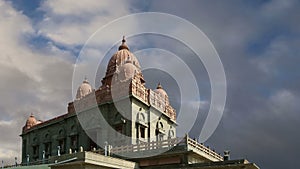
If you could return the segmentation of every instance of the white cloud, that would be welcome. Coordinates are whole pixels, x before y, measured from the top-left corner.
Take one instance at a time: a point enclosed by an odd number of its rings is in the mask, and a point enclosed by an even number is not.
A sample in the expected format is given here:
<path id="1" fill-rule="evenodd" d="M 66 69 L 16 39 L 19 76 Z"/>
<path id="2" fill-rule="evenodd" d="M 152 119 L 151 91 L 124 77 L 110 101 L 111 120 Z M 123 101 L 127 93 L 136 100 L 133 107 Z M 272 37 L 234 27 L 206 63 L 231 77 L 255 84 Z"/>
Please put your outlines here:
<path id="1" fill-rule="evenodd" d="M 7 164 L 12 164 L 14 160 L 14 157 L 18 157 L 19 160 L 20 158 L 20 145 L 21 147 L 19 140 L 20 140 L 19 135 L 21 130 L 20 128 L 16 129 L 15 126 L 18 126 L 17 123 L 18 122 L 13 120 L 7 121 L 0 120 L 0 132 L 3 136 L 4 132 L 6 137 L 1 137 L 0 159 L 5 161 L 4 162 Z"/>
<path id="2" fill-rule="evenodd" d="M 99 28 L 119 17 L 126 15 L 130 13 L 130 5 L 127 1 L 107 0 L 100 2 L 96 0 L 90 0 L 83 2 L 79 1 L 65 0 L 60 1 L 56 0 L 48 0 L 43 3 L 40 9 L 45 12 L 45 18 L 42 22 L 38 24 L 39 28 L 39 34 L 43 35 L 53 40 L 58 43 L 66 45 L 73 45 L 84 44 L 89 37 Z"/>
<path id="3" fill-rule="evenodd" d="M 109 1 L 105 0 L 100 2 L 96 0 L 88 0 L 84 2 L 84 3 L 80 1 L 64 0 L 50 0 L 46 1 L 42 4 L 41 9 L 43 9 L 54 15 L 66 16 L 67 15 L 77 16 L 90 15 L 99 15 L 101 14 L 105 16 L 105 15 L 109 15 L 115 12 L 124 12 L 126 8 L 122 8 L 126 5 L 126 2 L 118 1 L 117 0 Z"/>
<path id="4" fill-rule="evenodd" d="M 1 119 L 0 124 L 1 127 L 6 126 L 12 125 L 12 121 L 6 121 L 2 120 Z"/>
<path id="5" fill-rule="evenodd" d="M 7 133 L 5 137 L 1 137 L 0 142 L 0 158 L 6 161 L 12 162 L 15 157 L 19 157 L 21 153 L 20 147 L 21 145 L 19 135 L 27 117 L 33 112 L 37 118 L 44 120 L 66 112 L 67 103 L 71 98 L 71 86 L 73 62 L 71 58 L 74 57 L 68 52 L 59 50 L 50 43 L 44 49 L 36 49 L 31 47 L 27 42 L 28 38 L 36 36 L 30 19 L 13 8 L 9 2 L 4 1 L 0 1 L 0 61 L 0 68 L 1 66 L 0 77 L 1 81 L 0 86 L 1 95 L 0 96 L 0 110 L 1 114 L 0 121 L 0 134 Z"/>
<path id="6" fill-rule="evenodd" d="M 273 78 L 279 76 L 280 76 L 280 74 L 286 73 L 289 71 L 293 71 L 297 70 L 298 66 L 296 63 L 298 62 L 299 58 L 298 56 L 297 58 L 297 53 L 299 52 L 298 45 L 300 41 L 297 39 L 286 36 L 281 35 L 271 40 L 269 44 L 265 47 L 263 52 L 256 57 L 256 58 L 251 60 L 253 66 L 259 68 L 257 69 L 267 76 L 264 77 Z M 289 77 L 288 73 L 286 77 Z"/>
<path id="7" fill-rule="evenodd" d="M 129 6 L 123 1 L 113 3 L 110 1 L 105 2 L 91 1 L 83 3 L 60 1 L 45 1 L 41 8 L 46 12 L 44 20 L 39 23 L 37 27 L 34 27 L 30 19 L 22 13 L 15 10 L 9 2 L 0 1 L 0 51 L 0 65 L 1 69 L 0 74 L 0 78 L 3 79 L 0 85 L 1 96 L 0 109 L 1 112 L 0 125 L 2 129 L 0 133 L 7 131 L 12 131 L 5 139 L 1 138 L 0 144 L 5 146 L 0 146 L 0 157 L 5 161 L 9 161 L 12 163 L 15 156 L 19 157 L 21 153 L 20 147 L 21 145 L 19 135 L 24 124 L 28 116 L 32 113 L 39 119 L 46 120 L 66 112 L 67 104 L 71 99 L 72 78 L 74 58 L 70 52 L 61 50 L 54 45 L 58 43 L 69 46 L 71 50 L 74 44 L 83 44 L 91 34 L 106 23 L 129 12 Z M 36 48 L 30 45 L 27 40 L 42 35 L 51 38 L 46 47 L 40 48 Z M 77 65 L 79 67 L 88 67 L 87 62 L 97 62 L 97 55 L 101 55 L 101 51 L 93 49 L 88 49 L 89 58 L 84 58 L 85 60 Z M 80 16 L 86 19 L 72 19 Z M 116 8 L 115 3 L 121 4 Z M 89 73 L 82 74 L 82 78 Z M 61 18 L 66 18 L 62 22 Z"/>

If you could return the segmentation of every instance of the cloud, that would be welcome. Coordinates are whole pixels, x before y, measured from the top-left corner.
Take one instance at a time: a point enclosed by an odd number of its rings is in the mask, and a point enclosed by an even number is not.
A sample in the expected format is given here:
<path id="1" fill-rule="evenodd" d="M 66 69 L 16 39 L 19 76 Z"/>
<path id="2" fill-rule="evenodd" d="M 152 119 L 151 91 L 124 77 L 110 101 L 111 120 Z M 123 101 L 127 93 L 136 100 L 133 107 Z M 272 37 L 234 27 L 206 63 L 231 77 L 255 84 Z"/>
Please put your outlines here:
<path id="1" fill-rule="evenodd" d="M 276 18 L 281 17 L 286 15 L 286 12 L 292 10 L 290 9 L 294 9 L 295 5 L 297 5 L 297 0 L 289 0 L 283 1 L 277 0 L 273 0 L 268 2 L 266 2 L 263 6 L 262 4 L 261 10 L 264 14 L 264 15 L 272 18 Z"/>
<path id="2" fill-rule="evenodd" d="M 0 77 L 2 81 L 0 85 L 1 96 L 0 109 L 0 134 L 9 132 L 5 138 L 1 138 L 0 158 L 13 162 L 13 158 L 20 155 L 20 139 L 18 135 L 28 115 L 32 112 L 40 119 L 44 120 L 66 112 L 67 101 L 71 101 L 72 73 L 76 56 L 72 56 L 86 41 L 88 37 L 100 27 L 117 18 L 131 13 L 135 11 L 152 11 L 165 12 L 177 15 L 190 21 L 206 33 L 217 49 L 225 69 L 228 85 L 228 92 L 226 108 L 221 122 L 217 130 L 207 143 L 219 151 L 227 148 L 231 150 L 233 158 L 247 158 L 251 161 L 256 162 L 262 168 L 291 168 L 299 164 L 297 157 L 299 151 L 298 140 L 299 119 L 300 81 L 298 64 L 299 60 L 299 2 L 295 0 L 272 0 L 264 2 L 253 1 L 246 3 L 239 1 L 229 2 L 201 1 L 148 1 L 147 4 L 128 1 L 95 1 L 78 2 L 63 0 L 42 1 L 37 11 L 41 11 L 43 15 L 40 20 L 33 18 L 29 18 L 24 14 L 12 8 L 13 2 L 0 1 L 0 68 Z M 200 69 L 196 77 L 200 85 L 201 100 L 195 100 L 187 102 L 191 107 L 200 103 L 201 109 L 198 115 L 197 122 L 192 131 L 194 135 L 198 133 L 209 106 L 210 92 L 206 70 L 199 62 L 190 63 Z M 180 44 L 158 38 L 151 39 L 145 36 L 131 38 L 128 42 L 134 51 L 150 45 L 163 48 L 188 58 L 193 55 L 191 51 L 186 49 Z M 88 61 L 96 62 L 99 55 L 103 55 L 105 50 L 95 40 L 86 50 L 86 57 L 77 64 L 79 70 L 88 68 Z M 153 71 L 145 72 L 147 84 L 154 89 L 158 79 L 152 76 Z M 170 97 L 179 98 L 177 86 L 164 85 Z M 117 36 L 114 30 L 99 38 L 104 42 L 111 43 L 111 37 Z M 138 31 L 137 25 L 142 27 L 134 20 L 124 28 Z M 32 38 L 36 40 L 38 45 L 42 40 L 46 41 L 45 46 L 39 46 L 31 43 Z M 172 82 L 172 76 L 161 80 L 165 84 Z M 170 102 L 178 103 L 178 99 L 174 99 Z M 159 59 L 156 64 L 164 64 Z M 80 76 L 75 85 L 81 82 Z M 82 77 L 89 75 L 81 72 Z M 192 36 L 188 32 L 184 32 L 187 36 Z M 183 73 L 177 70 L 178 74 Z"/>
<path id="3" fill-rule="evenodd" d="M 297 38 L 284 35 L 280 35 L 280 36 L 273 38 L 260 55 L 255 59 L 253 59 L 253 64 L 258 66 L 258 68 L 268 76 L 275 77 L 279 75 L 283 70 L 286 74 L 288 70 L 291 73 L 296 70 L 296 65 L 289 61 L 293 60 L 296 61 L 300 59 L 296 56 L 300 51 L 296 46 L 298 45 L 299 41 Z"/>
<path id="4" fill-rule="evenodd" d="M 279 90 L 281 91 L 277 91 L 274 95 L 271 96 L 270 101 L 269 103 L 271 108 L 274 109 L 270 112 L 274 112 L 274 115 L 282 116 L 283 115 L 289 115 L 287 114 L 286 114 L 286 110 L 288 110 L 292 112 L 297 112 L 299 105 L 298 104 L 300 100 L 290 91 L 286 90 Z"/>
<path id="5" fill-rule="evenodd" d="M 20 134 L 19 131 L 21 130 L 16 130 L 15 126 L 19 126 L 15 123 L 17 123 L 17 121 L 9 120 L 11 121 L 2 121 L 4 120 L 0 121 L 0 132 L 3 133 L 7 133 L 4 135 L 6 136 L 1 138 L 1 143 L 2 145 L 0 151 L 0 158 L 3 159 L 4 159 L 5 163 L 9 162 L 7 161 L 9 158 L 10 162 L 12 162 L 14 161 L 14 157 L 19 157 L 20 148 L 20 144 L 19 139 L 20 141 L 19 134 Z M 11 131 L 9 132 L 6 131 Z M 15 141 L 12 141 L 13 140 Z"/>
<path id="6" fill-rule="evenodd" d="M 45 12 L 44 20 L 38 24 L 39 34 L 40 34 L 49 38 L 55 42 L 65 45 L 80 45 L 84 44 L 89 37 L 99 28 L 103 26 L 107 23 L 122 16 L 126 15 L 130 13 L 130 3 L 125 1 L 109 0 L 102 1 L 100 2 L 96 0 L 89 0 L 84 3 L 80 2 L 76 2 L 69 0 L 65 0 L 61 1 L 55 0 L 54 1 L 50 0 L 51 1 L 44 1 L 39 9 Z"/>
<path id="7" fill-rule="evenodd" d="M 33 112 L 39 119 L 45 120 L 66 112 L 66 102 L 70 100 L 71 90 L 70 91 L 73 64 L 72 57 L 70 52 L 62 51 L 50 44 L 46 47 L 42 49 L 35 49 L 28 43 L 28 39 L 37 36 L 32 25 L 31 20 L 21 13 L 15 10 L 9 2 L 0 1 L 0 45 L 0 65 L 1 69 L 0 74 L 2 81 L 0 85 L 1 97 L 0 109 L 1 113 L 0 122 L 1 129 L 0 133 L 7 133 L 1 140 L 0 157 L 6 162 L 8 161 L 13 162 L 15 156 L 20 157 L 21 152 L 19 144 L 21 146 L 19 135 L 27 117 Z"/>
<path id="8" fill-rule="evenodd" d="M 256 162 L 261 168 L 291 168 L 297 164 L 296 154 L 299 148 L 295 140 L 299 140 L 296 129 L 299 122 L 299 115 L 296 110 L 300 108 L 297 104 L 299 96 L 299 78 L 298 59 L 299 51 L 297 45 L 299 42 L 299 23 L 296 16 L 299 16 L 299 2 L 291 0 L 287 1 L 272 0 L 264 2 L 252 2 L 247 4 L 237 1 L 230 3 L 226 2 L 204 1 L 199 2 L 191 1 L 188 3 L 177 1 L 152 1 L 149 10 L 162 12 L 166 12 L 180 16 L 185 18 L 192 22 L 207 34 L 215 46 L 220 56 L 225 69 L 227 79 L 228 91 L 226 108 L 221 123 L 216 131 L 206 144 L 208 144 L 220 151 L 227 149 L 231 149 L 233 158 L 247 158 L 251 161 Z M 277 154 L 285 152 L 289 148 L 289 155 L 284 157 Z M 198 129 L 202 124 L 194 126 Z M 169 3 L 176 4 L 170 7 Z M 200 117 L 197 122 L 201 123 Z M 194 133 L 198 133 L 195 128 Z"/>

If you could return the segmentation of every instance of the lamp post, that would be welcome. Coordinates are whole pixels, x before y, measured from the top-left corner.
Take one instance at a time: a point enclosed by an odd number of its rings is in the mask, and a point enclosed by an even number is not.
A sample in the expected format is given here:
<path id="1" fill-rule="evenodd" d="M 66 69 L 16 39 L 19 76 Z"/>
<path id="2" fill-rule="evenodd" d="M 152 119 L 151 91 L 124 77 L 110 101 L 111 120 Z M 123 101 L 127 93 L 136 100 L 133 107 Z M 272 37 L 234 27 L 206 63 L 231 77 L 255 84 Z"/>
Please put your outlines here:
<path id="1" fill-rule="evenodd" d="M 225 151 L 224 152 L 224 161 L 226 161 L 230 160 L 230 152 L 231 151 L 227 150 Z"/>
<path id="2" fill-rule="evenodd" d="M 43 150 L 42 157 L 42 161 L 44 165 L 45 162 L 45 150 Z"/>
<path id="3" fill-rule="evenodd" d="M 61 155 L 60 152 L 60 146 L 57 146 L 57 155 L 60 156 Z"/>
<path id="4" fill-rule="evenodd" d="M 108 142 L 106 140 L 104 144 L 105 144 L 105 156 L 109 155 L 108 154 L 107 152 L 108 150 Z"/>
<path id="5" fill-rule="evenodd" d="M 27 153 L 27 165 L 29 165 L 30 157 L 29 153 L 28 155 Z"/>

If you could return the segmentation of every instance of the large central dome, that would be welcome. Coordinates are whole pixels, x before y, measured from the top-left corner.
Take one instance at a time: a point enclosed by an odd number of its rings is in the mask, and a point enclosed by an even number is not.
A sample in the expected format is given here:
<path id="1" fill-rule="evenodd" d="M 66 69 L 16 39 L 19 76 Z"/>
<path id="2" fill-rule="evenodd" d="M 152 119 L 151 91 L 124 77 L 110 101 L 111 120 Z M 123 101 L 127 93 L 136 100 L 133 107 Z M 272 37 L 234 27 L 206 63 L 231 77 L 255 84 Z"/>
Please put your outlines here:
<path id="1" fill-rule="evenodd" d="M 107 67 L 106 74 L 102 82 L 102 83 L 106 85 L 110 85 L 111 77 L 120 69 L 122 69 L 123 65 L 130 63 L 133 67 L 134 66 L 135 73 L 139 74 L 143 73 L 141 72 L 141 68 L 139 62 L 132 52 L 130 52 L 129 48 L 126 43 L 125 37 L 123 37 L 122 43 L 119 47 L 117 52 L 112 56 L 108 63 Z M 128 69 L 127 71 L 129 71 Z M 132 69 L 133 71 L 133 68 Z"/>
<path id="2" fill-rule="evenodd" d="M 127 62 L 129 61 L 135 66 L 136 66 L 138 71 L 140 72 L 140 65 L 137 59 L 134 55 L 134 54 L 129 51 L 129 47 L 127 46 L 125 42 L 126 42 L 125 38 L 123 37 L 122 43 L 119 47 L 119 50 L 113 55 L 109 61 L 106 72 L 106 76 L 114 75 L 112 74 L 115 73 L 117 67 L 119 67 L 123 65 Z"/>

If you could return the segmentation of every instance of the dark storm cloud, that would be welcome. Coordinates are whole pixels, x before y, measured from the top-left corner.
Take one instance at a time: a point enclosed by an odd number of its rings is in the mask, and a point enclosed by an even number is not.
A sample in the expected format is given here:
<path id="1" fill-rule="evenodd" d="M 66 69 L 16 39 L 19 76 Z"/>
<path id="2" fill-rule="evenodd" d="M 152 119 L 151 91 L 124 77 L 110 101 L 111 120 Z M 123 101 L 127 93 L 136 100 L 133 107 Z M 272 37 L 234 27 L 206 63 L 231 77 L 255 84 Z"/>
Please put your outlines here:
<path id="1" fill-rule="evenodd" d="M 152 1 L 150 11 L 166 12 L 180 16 L 190 21 L 206 33 L 215 46 L 224 65 L 228 86 L 227 102 L 222 121 L 214 134 L 206 144 L 210 145 L 220 151 L 224 149 L 231 149 L 233 158 L 246 158 L 257 163 L 262 168 L 291 168 L 299 164 L 297 158 L 300 146 L 296 143 L 300 136 L 297 133 L 300 118 L 298 101 L 300 97 L 299 90 L 299 70 L 298 66 L 299 60 L 299 23 L 296 18 L 299 14 L 299 1 L 281 1 L 275 0 L 266 2 L 256 1 L 247 2 L 237 1 L 232 2 L 224 1 L 191 1 L 187 2 L 175 1 Z M 192 134 L 197 135 L 197 129 L 201 128 L 200 124 L 195 126 Z M 168 5 L 172 3 L 177 5 Z"/>

